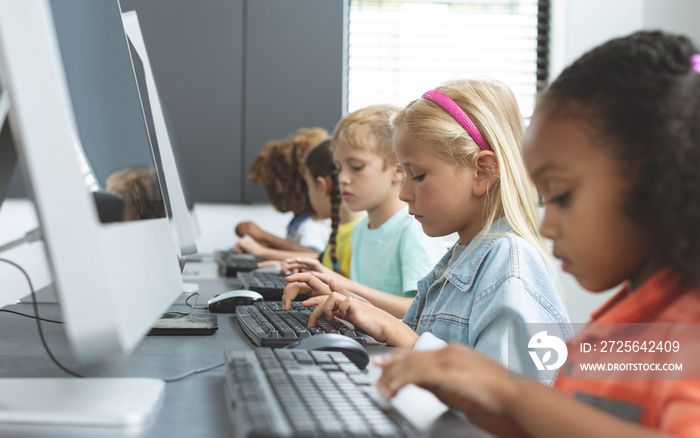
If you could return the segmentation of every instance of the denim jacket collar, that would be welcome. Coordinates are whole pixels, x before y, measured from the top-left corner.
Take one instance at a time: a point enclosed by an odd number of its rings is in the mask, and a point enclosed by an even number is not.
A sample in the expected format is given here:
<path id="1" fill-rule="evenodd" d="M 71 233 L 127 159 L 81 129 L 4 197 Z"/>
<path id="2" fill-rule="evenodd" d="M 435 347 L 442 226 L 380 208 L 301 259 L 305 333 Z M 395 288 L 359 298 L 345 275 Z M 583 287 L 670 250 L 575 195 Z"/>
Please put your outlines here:
<path id="1" fill-rule="evenodd" d="M 462 292 L 468 291 L 473 283 L 476 274 L 484 259 L 494 245 L 496 240 L 494 236 L 502 235 L 511 232 L 512 228 L 506 218 L 503 217 L 493 222 L 486 235 L 476 235 L 464 250 L 457 261 L 449 269 L 445 269 L 460 241 L 456 242 L 447 253 L 440 261 L 436 267 L 435 272 L 441 272 L 440 276 L 432 274 L 422 280 L 431 286 L 447 281 Z M 470 252 L 472 256 L 467 256 Z"/>

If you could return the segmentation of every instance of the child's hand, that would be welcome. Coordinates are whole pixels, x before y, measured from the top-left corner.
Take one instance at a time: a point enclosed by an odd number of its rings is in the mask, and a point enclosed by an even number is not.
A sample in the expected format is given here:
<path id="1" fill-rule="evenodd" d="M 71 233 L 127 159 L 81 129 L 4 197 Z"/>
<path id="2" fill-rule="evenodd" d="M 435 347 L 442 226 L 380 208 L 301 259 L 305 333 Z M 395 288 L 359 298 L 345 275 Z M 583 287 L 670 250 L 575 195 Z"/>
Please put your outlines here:
<path id="1" fill-rule="evenodd" d="M 506 415 L 506 404 L 515 397 L 517 380 L 510 380 L 506 369 L 494 361 L 468 347 L 457 344 L 451 344 L 441 349 L 417 352 L 403 350 L 393 352 L 390 356 L 377 359 L 373 363 L 384 370 L 376 385 L 384 397 L 393 397 L 404 385 L 413 384 L 433 392 L 443 403 L 466 412 L 484 412 L 494 415 Z"/>
<path id="2" fill-rule="evenodd" d="M 305 257 L 297 257 L 295 258 L 290 258 L 285 261 L 284 267 L 293 272 L 310 272 L 324 283 L 329 284 L 330 280 L 334 280 L 340 285 L 345 288 L 348 288 L 347 282 L 347 278 L 340 274 L 326 267 L 317 259 Z"/>
<path id="3" fill-rule="evenodd" d="M 238 224 L 235 228 L 235 232 L 240 238 L 247 235 L 252 237 L 257 240 L 260 240 L 262 233 L 264 233 L 262 229 L 253 222 L 249 221 L 245 221 L 247 222 L 242 222 Z"/>
<path id="4" fill-rule="evenodd" d="M 285 277 L 285 280 L 289 283 L 284 290 L 282 300 L 284 310 L 289 310 L 291 307 L 291 301 L 299 295 L 302 294 L 309 295 L 313 297 L 321 295 L 329 295 L 331 292 L 330 287 L 310 273 L 298 273 Z"/>
<path id="5" fill-rule="evenodd" d="M 239 253 L 246 253 L 254 255 L 258 257 L 264 258 L 264 253 L 266 248 L 260 244 L 251 237 L 246 236 L 238 240 L 235 245 L 234 250 Z"/>
<path id="6" fill-rule="evenodd" d="M 332 292 L 328 297 L 320 296 L 304 301 L 303 306 L 318 305 L 309 317 L 309 326 L 313 327 L 321 316 L 325 316 L 329 320 L 338 317 L 348 321 L 377 340 L 395 346 L 412 347 L 418 338 L 417 334 L 407 325 L 390 314 L 368 303 L 358 300 L 331 280 L 329 285 Z"/>
<path id="7" fill-rule="evenodd" d="M 280 273 L 284 273 L 288 271 L 284 267 L 284 262 L 277 260 L 265 260 L 265 261 L 258 262 L 257 267 L 276 267 L 280 268 Z"/>
<path id="8" fill-rule="evenodd" d="M 291 271 L 295 273 L 300 272 L 308 272 L 312 271 L 323 272 L 328 269 L 317 259 L 304 257 L 287 258 L 284 263 L 287 270 Z"/>

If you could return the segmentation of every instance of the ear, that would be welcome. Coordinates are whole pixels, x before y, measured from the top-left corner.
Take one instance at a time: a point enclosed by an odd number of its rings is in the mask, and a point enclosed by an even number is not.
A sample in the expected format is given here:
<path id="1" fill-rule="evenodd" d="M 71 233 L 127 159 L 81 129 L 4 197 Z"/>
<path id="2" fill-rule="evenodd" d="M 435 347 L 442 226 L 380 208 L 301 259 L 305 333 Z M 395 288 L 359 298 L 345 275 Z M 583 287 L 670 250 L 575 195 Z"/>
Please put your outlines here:
<path id="1" fill-rule="evenodd" d="M 318 176 L 315 181 L 317 186 L 321 189 L 325 196 L 330 196 L 330 193 L 332 188 L 332 184 L 331 177 L 329 176 Z"/>
<path id="2" fill-rule="evenodd" d="M 497 158 L 493 151 L 481 151 L 478 156 L 475 162 L 473 194 L 478 197 L 484 196 L 488 191 L 490 186 L 493 186 L 500 173 Z"/>
<path id="3" fill-rule="evenodd" d="M 400 167 L 397 160 L 396 164 L 391 168 L 392 176 L 392 182 L 395 183 L 401 183 L 406 177 L 405 170 L 401 167 Z"/>

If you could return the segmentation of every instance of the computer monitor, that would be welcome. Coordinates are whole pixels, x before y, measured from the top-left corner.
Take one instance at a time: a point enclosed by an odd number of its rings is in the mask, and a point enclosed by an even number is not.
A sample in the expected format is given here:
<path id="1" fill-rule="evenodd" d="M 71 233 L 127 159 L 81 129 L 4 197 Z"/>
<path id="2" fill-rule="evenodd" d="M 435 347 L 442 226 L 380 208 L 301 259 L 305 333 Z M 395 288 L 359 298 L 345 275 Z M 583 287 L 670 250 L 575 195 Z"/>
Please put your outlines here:
<path id="1" fill-rule="evenodd" d="M 146 49 L 136 11 L 129 11 L 122 14 L 124 28 L 128 38 L 131 57 L 147 128 L 152 147 L 168 213 L 173 225 L 178 245 L 182 256 L 193 254 L 197 252 L 195 237 L 192 228 L 189 213 L 170 138 L 157 88 Z"/>
<path id="2" fill-rule="evenodd" d="M 59 301 L 66 334 L 75 357 L 79 360 L 100 360 L 129 353 L 182 292 L 183 286 L 170 224 L 167 217 L 105 224 L 100 221 L 94 198 L 86 186 L 75 146 L 76 137 L 82 144 L 89 160 L 92 148 L 100 145 L 105 155 L 116 160 L 137 143 L 149 147 L 117 0 L 0 0 L 0 75 L 3 90 L 9 95 L 9 112 L 13 141 L 25 167 Z M 144 421 L 157 405 L 163 392 L 163 382 L 157 379 L 119 379 L 116 383 L 111 379 L 69 379 L 57 383 L 55 379 L 0 379 L 0 390 L 17 391 L 44 381 L 56 392 L 44 398 L 54 398 L 63 406 L 75 406 L 73 398 L 85 396 L 81 407 L 110 405 L 111 415 L 104 422 L 130 423 Z M 0 410 L 0 420 L 27 422 L 58 421 L 93 424 L 104 419 L 92 410 L 74 416 L 43 410 L 34 412 L 14 411 L 3 406 Z M 90 108 L 92 125 L 85 123 L 85 105 Z M 111 412 L 113 408 L 128 410 L 122 417 Z M 143 398 L 132 399 L 135 385 Z M 98 178 L 105 169 L 94 168 Z M 135 110 L 124 112 L 129 105 Z M 137 116 L 123 118 L 125 113 Z M 150 158 L 150 150 L 142 155 Z"/>
<path id="3" fill-rule="evenodd" d="M 6 195 L 14 170 L 16 163 L 16 153 L 11 140 L 11 136 L 9 124 L 7 117 L 10 105 L 8 93 L 4 93 L 0 85 L 0 207 L 1 207 Z"/>

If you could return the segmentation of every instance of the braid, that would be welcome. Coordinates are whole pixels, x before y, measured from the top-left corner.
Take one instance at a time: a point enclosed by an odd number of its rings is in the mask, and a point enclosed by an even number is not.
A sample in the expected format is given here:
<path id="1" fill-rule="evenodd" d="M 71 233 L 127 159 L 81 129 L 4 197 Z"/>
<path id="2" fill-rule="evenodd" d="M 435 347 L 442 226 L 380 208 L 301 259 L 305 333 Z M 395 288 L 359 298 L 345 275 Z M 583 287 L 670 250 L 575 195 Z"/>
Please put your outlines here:
<path id="1" fill-rule="evenodd" d="M 330 197 L 331 203 L 331 232 L 328 243 L 328 247 L 330 251 L 330 257 L 334 271 L 340 272 L 340 266 L 339 266 L 336 254 L 336 238 L 340 219 L 339 216 L 339 211 L 341 200 L 338 177 L 338 172 L 334 171 L 331 175 L 332 184 Z"/>
<path id="2" fill-rule="evenodd" d="M 340 217 L 339 212 L 341 200 L 338 178 L 338 173 L 333 162 L 333 157 L 330 148 L 330 139 L 327 138 L 312 148 L 305 157 L 305 167 L 314 178 L 321 177 L 331 177 L 331 183 L 330 199 L 331 205 L 331 232 L 328 243 L 324 252 L 319 256 L 319 260 L 322 260 L 327 251 L 334 271 L 341 273 L 336 253 L 336 241 Z"/>

